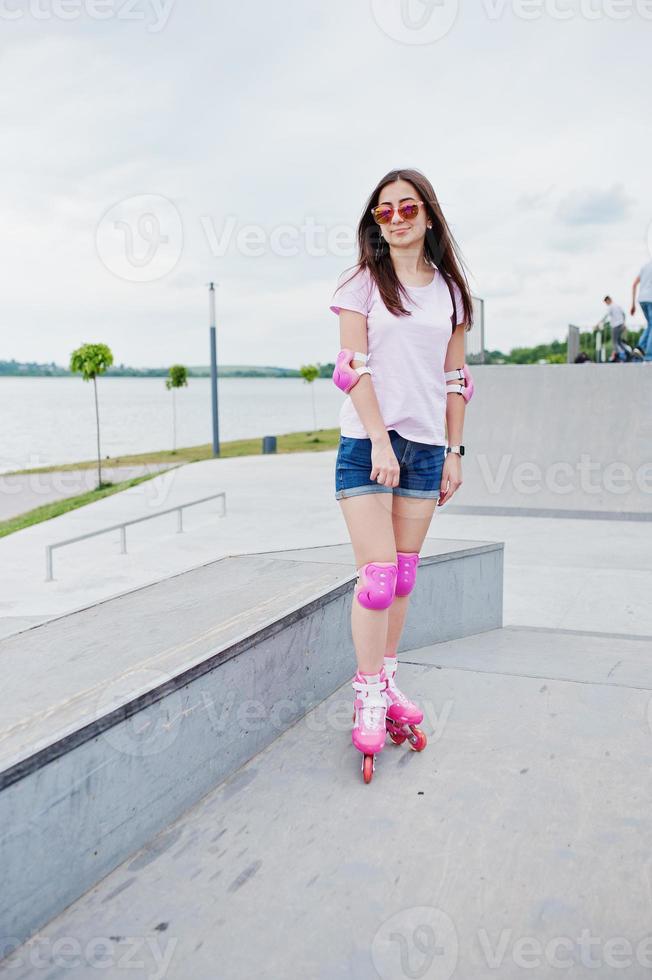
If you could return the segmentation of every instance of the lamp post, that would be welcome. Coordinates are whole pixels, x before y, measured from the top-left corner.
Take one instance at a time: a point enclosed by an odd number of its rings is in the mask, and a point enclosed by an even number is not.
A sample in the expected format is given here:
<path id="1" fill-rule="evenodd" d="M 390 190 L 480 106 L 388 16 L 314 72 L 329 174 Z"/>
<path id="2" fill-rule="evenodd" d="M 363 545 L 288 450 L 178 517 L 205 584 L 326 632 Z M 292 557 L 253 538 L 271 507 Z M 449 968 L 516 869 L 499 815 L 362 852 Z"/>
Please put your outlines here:
<path id="1" fill-rule="evenodd" d="M 210 339 L 211 363 L 211 397 L 212 419 L 213 445 L 213 456 L 220 456 L 219 430 L 218 409 L 217 374 L 216 337 L 215 293 L 215 283 L 210 281 L 209 286 Z"/>

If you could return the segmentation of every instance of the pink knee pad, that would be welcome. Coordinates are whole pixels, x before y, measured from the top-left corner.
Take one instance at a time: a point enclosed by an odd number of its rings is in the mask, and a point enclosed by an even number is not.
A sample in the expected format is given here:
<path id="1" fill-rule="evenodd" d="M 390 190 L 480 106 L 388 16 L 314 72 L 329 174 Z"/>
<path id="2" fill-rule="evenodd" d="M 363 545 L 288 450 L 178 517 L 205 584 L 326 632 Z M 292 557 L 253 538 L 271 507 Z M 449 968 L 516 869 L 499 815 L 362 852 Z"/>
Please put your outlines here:
<path id="1" fill-rule="evenodd" d="M 382 564 L 370 562 L 361 567 L 359 571 L 359 589 L 357 593 L 357 599 L 362 606 L 369 609 L 380 610 L 390 606 L 394 598 L 397 574 L 397 564 Z"/>
<path id="2" fill-rule="evenodd" d="M 395 595 L 400 596 L 408 595 L 414 587 L 416 578 L 417 568 L 419 561 L 419 553 L 407 553 L 397 552 L 398 565 Z"/>

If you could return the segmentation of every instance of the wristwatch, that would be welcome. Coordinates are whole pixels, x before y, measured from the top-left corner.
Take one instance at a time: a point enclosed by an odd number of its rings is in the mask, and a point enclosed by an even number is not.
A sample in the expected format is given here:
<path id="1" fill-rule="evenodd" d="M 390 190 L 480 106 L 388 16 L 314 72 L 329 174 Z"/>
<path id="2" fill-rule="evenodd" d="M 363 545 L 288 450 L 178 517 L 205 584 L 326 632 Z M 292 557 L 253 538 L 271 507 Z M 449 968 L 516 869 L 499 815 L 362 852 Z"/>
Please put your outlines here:
<path id="1" fill-rule="evenodd" d="M 451 452 L 454 452 L 462 456 L 465 454 L 465 448 L 463 444 L 458 446 L 446 446 L 446 455 Z"/>

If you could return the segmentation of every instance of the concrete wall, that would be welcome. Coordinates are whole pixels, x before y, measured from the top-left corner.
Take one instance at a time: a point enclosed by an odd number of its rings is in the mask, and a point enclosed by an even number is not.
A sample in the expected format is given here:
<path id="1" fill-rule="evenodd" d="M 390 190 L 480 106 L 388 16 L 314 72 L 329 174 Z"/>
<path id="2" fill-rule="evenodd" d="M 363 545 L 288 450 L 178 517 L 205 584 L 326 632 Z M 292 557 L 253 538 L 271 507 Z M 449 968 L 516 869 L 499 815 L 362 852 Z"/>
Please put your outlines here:
<path id="1" fill-rule="evenodd" d="M 552 512 L 553 516 L 578 515 L 652 519 L 652 362 L 623 364 L 501 365 L 471 366 L 476 389 L 465 411 L 463 485 L 447 508 L 447 513 L 462 513 L 469 507 L 477 513 L 524 512 Z"/>

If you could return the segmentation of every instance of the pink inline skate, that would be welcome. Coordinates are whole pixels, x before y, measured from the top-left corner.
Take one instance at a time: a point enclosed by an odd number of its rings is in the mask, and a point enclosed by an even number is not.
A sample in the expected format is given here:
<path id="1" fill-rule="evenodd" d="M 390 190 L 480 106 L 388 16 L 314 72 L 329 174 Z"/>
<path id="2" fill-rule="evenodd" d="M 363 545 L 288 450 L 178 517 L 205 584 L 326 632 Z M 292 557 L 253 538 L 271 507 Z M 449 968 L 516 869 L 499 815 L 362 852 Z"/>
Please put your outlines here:
<path id="1" fill-rule="evenodd" d="M 410 701 L 395 683 L 395 677 L 398 665 L 397 657 L 386 657 L 384 661 L 384 675 L 386 679 L 385 696 L 387 705 L 386 728 L 391 740 L 396 744 L 401 744 L 407 739 L 412 749 L 416 751 L 422 751 L 427 743 L 427 737 L 424 731 L 417 727 L 423 720 L 423 713 L 416 704 Z"/>
<path id="2" fill-rule="evenodd" d="M 352 741 L 355 747 L 363 753 L 362 768 L 364 783 L 370 783 L 375 767 L 374 755 L 383 749 L 386 739 L 386 720 L 387 704 L 385 694 L 386 680 L 383 667 L 379 674 L 362 674 L 358 670 L 351 684 L 356 694 L 354 702 Z"/>

